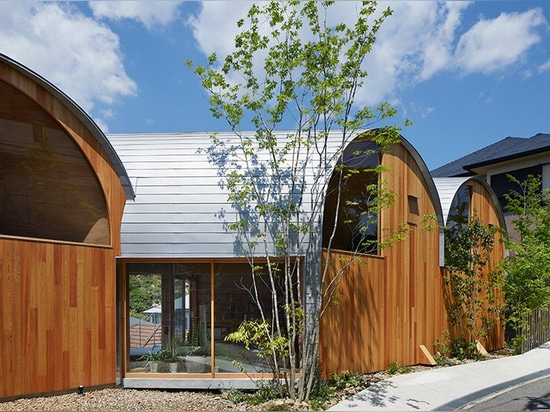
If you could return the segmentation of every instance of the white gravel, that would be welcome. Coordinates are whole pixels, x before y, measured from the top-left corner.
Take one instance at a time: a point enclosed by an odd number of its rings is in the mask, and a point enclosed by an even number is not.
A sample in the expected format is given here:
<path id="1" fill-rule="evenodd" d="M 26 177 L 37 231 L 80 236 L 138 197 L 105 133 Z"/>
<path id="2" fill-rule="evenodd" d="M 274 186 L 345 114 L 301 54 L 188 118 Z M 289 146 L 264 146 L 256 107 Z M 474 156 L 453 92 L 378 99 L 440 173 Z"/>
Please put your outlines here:
<path id="1" fill-rule="evenodd" d="M 235 405 L 221 394 L 211 394 L 202 392 L 184 391 L 174 391 L 138 390 L 114 388 L 90 391 L 80 395 L 76 393 L 43 397 L 23 398 L 8 402 L 0 402 L 0 411 L 90 411 L 229 411 L 246 410 L 246 405 Z"/>

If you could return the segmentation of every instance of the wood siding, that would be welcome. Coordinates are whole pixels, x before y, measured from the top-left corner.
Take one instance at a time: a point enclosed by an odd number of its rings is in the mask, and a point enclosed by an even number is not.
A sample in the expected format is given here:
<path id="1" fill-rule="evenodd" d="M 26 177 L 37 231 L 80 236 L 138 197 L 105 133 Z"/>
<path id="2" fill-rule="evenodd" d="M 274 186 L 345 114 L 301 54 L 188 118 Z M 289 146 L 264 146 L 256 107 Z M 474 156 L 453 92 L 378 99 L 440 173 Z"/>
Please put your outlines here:
<path id="1" fill-rule="evenodd" d="M 116 354 L 115 349 L 115 285 L 114 272 L 115 258 L 112 248 L 91 247 L 31 241 L 0 239 L 0 328 L 2 332 L 0 374 L 0 397 L 66 390 L 80 385 L 89 386 L 115 383 Z"/>
<path id="2" fill-rule="evenodd" d="M 116 376 L 116 322 L 115 301 L 116 287 L 115 257 L 120 254 L 120 227 L 126 196 L 119 177 L 103 147 L 89 130 L 67 105 L 60 101 L 51 93 L 21 71 L 0 62 L 0 79 L 27 95 L 60 123 L 88 160 L 104 193 L 108 209 L 111 245 L 103 247 L 65 242 L 20 238 L 0 235 L 0 357 L 0 398 L 67 390 L 83 386 L 115 384 Z"/>
<path id="3" fill-rule="evenodd" d="M 486 336 L 482 337 L 478 336 L 476 337 L 488 351 L 504 347 L 505 336 L 503 321 L 505 316 L 498 310 L 492 310 L 504 304 L 504 295 L 502 290 L 498 290 L 494 297 L 494 302 L 484 301 L 481 312 L 476 317 L 475 329 L 481 332 L 482 328 L 481 314 L 493 325 L 488 331 Z M 491 225 L 499 227 L 503 224 L 496 212 L 496 206 L 486 186 L 473 179 L 465 183 L 471 188 L 470 213 L 471 218 L 477 217 L 479 221 L 486 225 Z M 497 264 L 505 258 L 505 250 L 502 240 L 502 234 L 498 233 L 495 237 L 493 250 L 490 255 L 488 263 L 480 274 L 481 281 L 485 282 L 490 273 L 497 269 Z M 454 330 L 450 324 L 448 328 L 452 336 L 458 336 L 459 331 Z M 470 337 L 468 331 L 463 331 L 462 336 Z M 442 276 L 445 276 L 445 269 L 441 268 Z M 449 290 L 447 296 L 451 296 L 451 291 Z"/>
<path id="4" fill-rule="evenodd" d="M 366 256 L 350 266 L 341 278 L 334 304 L 330 305 L 321 320 L 320 352 L 322 369 L 325 376 L 345 370 L 361 373 L 386 369 L 393 362 L 403 365 L 424 364 L 426 360 L 420 348 L 422 344 L 433 354 L 437 340 L 442 341 L 450 328 L 445 303 L 445 287 L 439 263 L 440 238 L 438 229 L 425 230 L 421 223 L 424 216 L 435 216 L 436 210 L 425 178 L 412 156 L 401 144 L 394 147 L 391 154 L 384 154 L 382 163 L 391 171 L 383 174 L 382 179 L 386 181 L 389 189 L 398 195 L 395 205 L 381 212 L 379 218 L 382 237 L 387 229 L 395 229 L 401 224 L 408 225 L 410 230 L 404 239 L 381 251 L 380 256 Z M 472 204 L 484 221 L 498 226 L 499 222 L 489 195 L 480 187 L 475 189 Z M 351 257 L 345 252 L 332 252 L 329 258 L 325 250 L 323 260 L 329 259 L 336 268 Z M 489 349 L 501 348 L 504 343 L 503 335 L 496 329 L 486 343 Z M 417 218 L 409 209 L 408 196 L 416 197 L 419 211 Z M 504 248 L 498 243 L 493 257 L 498 260 L 504 253 Z"/>

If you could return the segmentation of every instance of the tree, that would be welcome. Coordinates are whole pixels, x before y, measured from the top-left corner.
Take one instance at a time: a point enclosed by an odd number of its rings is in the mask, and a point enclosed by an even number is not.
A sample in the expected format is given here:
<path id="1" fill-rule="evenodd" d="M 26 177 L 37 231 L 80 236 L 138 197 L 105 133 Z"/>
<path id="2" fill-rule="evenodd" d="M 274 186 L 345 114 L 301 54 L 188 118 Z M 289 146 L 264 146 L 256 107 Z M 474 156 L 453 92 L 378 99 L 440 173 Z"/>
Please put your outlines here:
<path id="1" fill-rule="evenodd" d="M 444 281 L 450 288 L 452 297 L 449 307 L 449 315 L 451 324 L 456 327 L 456 336 L 452 336 L 453 355 L 460 357 L 464 356 L 470 357 L 477 351 L 476 340 L 486 336 L 490 328 L 494 326 L 489 315 L 502 310 L 496 299 L 498 292 L 502 285 L 502 269 L 497 265 L 491 270 L 487 267 L 490 260 L 490 256 L 495 244 L 495 235 L 501 230 L 497 227 L 484 225 L 477 216 L 469 217 L 467 212 L 459 205 L 457 213 L 450 216 L 450 222 L 445 232 L 445 271 Z"/>
<path id="2" fill-rule="evenodd" d="M 508 176 L 511 181 L 517 184 L 518 190 L 513 190 L 505 196 L 507 203 L 505 210 L 513 214 L 512 226 L 515 234 L 508 239 L 507 246 L 510 252 L 509 256 L 505 261 L 506 276 L 505 289 L 508 322 L 517 333 L 514 342 L 517 351 L 521 350 L 521 345 L 529 332 L 528 316 L 536 309 L 547 309 L 550 305 L 550 190 L 542 189 L 540 176 L 529 175 L 525 181 L 521 182 L 512 176 Z"/>
<path id="3" fill-rule="evenodd" d="M 235 37 L 235 50 L 220 63 L 216 55 L 210 56 L 206 66 L 195 66 L 189 61 L 207 91 L 214 117 L 226 120 L 235 138 L 233 143 L 212 134 L 212 145 L 208 151 L 211 162 L 216 164 L 224 186 L 229 191 L 229 200 L 237 213 L 237 220 L 227 228 L 235 232 L 243 253 L 249 257 L 254 281 L 269 285 L 273 298 L 268 306 L 262 305 L 254 288 L 249 291 L 259 308 L 261 315 L 257 323 L 246 323 L 233 338 L 243 341 L 259 331 L 266 334 L 268 354 L 279 373 L 287 379 L 284 388 L 290 397 L 302 400 L 308 399 L 319 375 L 319 319 L 330 298 L 331 288 L 323 288 L 329 267 L 322 267 L 320 235 L 324 198 L 332 171 L 336 168 L 339 181 L 337 193 L 353 173 L 381 173 L 380 165 L 367 166 L 360 170 L 349 170 L 338 160 L 343 150 L 359 131 L 380 122 L 381 127 L 369 136 L 376 145 L 374 152 L 384 151 L 399 140 L 398 127 L 386 124 L 397 112 L 389 103 L 380 103 L 375 109 L 357 106 L 355 100 L 367 76 L 364 63 L 375 42 L 379 27 L 391 13 L 389 7 L 375 19 L 376 3 L 368 0 L 357 6 L 355 24 L 328 24 L 329 12 L 334 2 L 275 2 L 262 6 L 252 5 L 246 18 L 237 22 L 241 32 Z M 365 218 L 359 233 L 366 231 L 370 217 L 392 197 L 370 187 L 365 189 L 373 198 L 372 207 L 356 212 Z M 337 207 L 354 207 L 354 201 L 336 196 Z M 292 124 L 292 130 L 281 137 L 276 131 L 286 124 Z M 262 254 L 268 265 L 257 265 L 257 256 Z M 370 155 L 373 149 L 369 148 L 356 155 Z M 338 135 L 336 151 L 330 147 Z M 365 238 L 357 247 L 367 247 Z M 296 383 L 296 371 L 301 379 Z M 254 132 L 245 134 L 247 127 Z"/>

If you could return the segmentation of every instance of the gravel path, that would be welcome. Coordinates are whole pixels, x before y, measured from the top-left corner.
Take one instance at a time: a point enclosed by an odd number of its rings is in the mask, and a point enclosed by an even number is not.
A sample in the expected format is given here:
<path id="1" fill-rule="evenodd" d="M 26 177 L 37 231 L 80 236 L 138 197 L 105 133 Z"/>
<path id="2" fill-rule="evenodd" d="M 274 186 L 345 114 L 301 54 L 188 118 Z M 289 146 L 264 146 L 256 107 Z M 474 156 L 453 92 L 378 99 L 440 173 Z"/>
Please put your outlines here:
<path id="1" fill-rule="evenodd" d="M 228 397 L 228 392 L 214 393 L 187 391 L 138 390 L 117 388 L 112 388 L 86 392 L 82 395 L 75 393 L 45 397 L 23 398 L 9 402 L 0 402 L 0 411 L 143 411 L 264 411 L 269 409 L 274 410 L 311 410 L 307 404 L 295 404 L 289 401 L 281 400 L 271 401 L 267 404 L 252 406 L 247 403 L 235 404 Z M 377 373 L 364 375 L 364 383 L 357 388 L 349 388 L 336 394 L 326 407 L 351 395 L 375 382 L 390 377 L 383 371 Z M 497 358 L 510 355 L 509 349 L 491 353 L 488 358 Z M 446 366 L 413 366 L 407 370 L 413 372 Z"/>
<path id="2" fill-rule="evenodd" d="M 231 411 L 246 410 L 247 405 L 235 405 L 221 394 L 207 394 L 199 392 L 185 391 L 176 391 L 172 392 L 162 391 L 124 389 L 114 388 L 86 392 L 82 395 L 75 393 L 46 397 L 24 398 L 13 401 L 0 403 L 0 411 L 59 411 L 63 410 L 68 411 Z"/>

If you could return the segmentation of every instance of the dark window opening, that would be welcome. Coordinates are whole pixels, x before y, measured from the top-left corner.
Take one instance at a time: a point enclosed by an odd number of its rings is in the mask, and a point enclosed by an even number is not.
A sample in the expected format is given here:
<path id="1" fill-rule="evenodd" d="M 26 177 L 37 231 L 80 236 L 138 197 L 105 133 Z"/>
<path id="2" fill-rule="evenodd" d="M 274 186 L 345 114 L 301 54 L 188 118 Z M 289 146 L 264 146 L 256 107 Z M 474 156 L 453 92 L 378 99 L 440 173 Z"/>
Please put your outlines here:
<path id="1" fill-rule="evenodd" d="M 342 157 L 333 174 L 329 184 L 325 204 L 323 227 L 323 247 L 337 249 L 361 253 L 376 254 L 378 239 L 378 212 L 375 203 L 378 192 L 378 173 L 376 169 L 379 164 L 379 153 L 375 143 L 367 141 L 358 140 L 351 143 L 345 150 Z"/>
<path id="2" fill-rule="evenodd" d="M 518 184 L 510 181 L 508 175 L 512 176 L 520 182 L 524 182 L 529 175 L 538 176 L 542 175 L 542 165 L 538 165 L 532 167 L 524 168 L 504 173 L 496 174 L 491 176 L 491 185 L 498 199 L 503 211 L 508 203 L 506 200 L 505 195 L 510 193 L 512 190 L 520 192 L 520 188 Z"/>
<path id="3" fill-rule="evenodd" d="M 0 234 L 107 245 L 110 243 L 109 229 L 106 202 L 95 173 L 79 149 L 58 123 L 33 101 L 4 82 L 0 81 Z"/>

